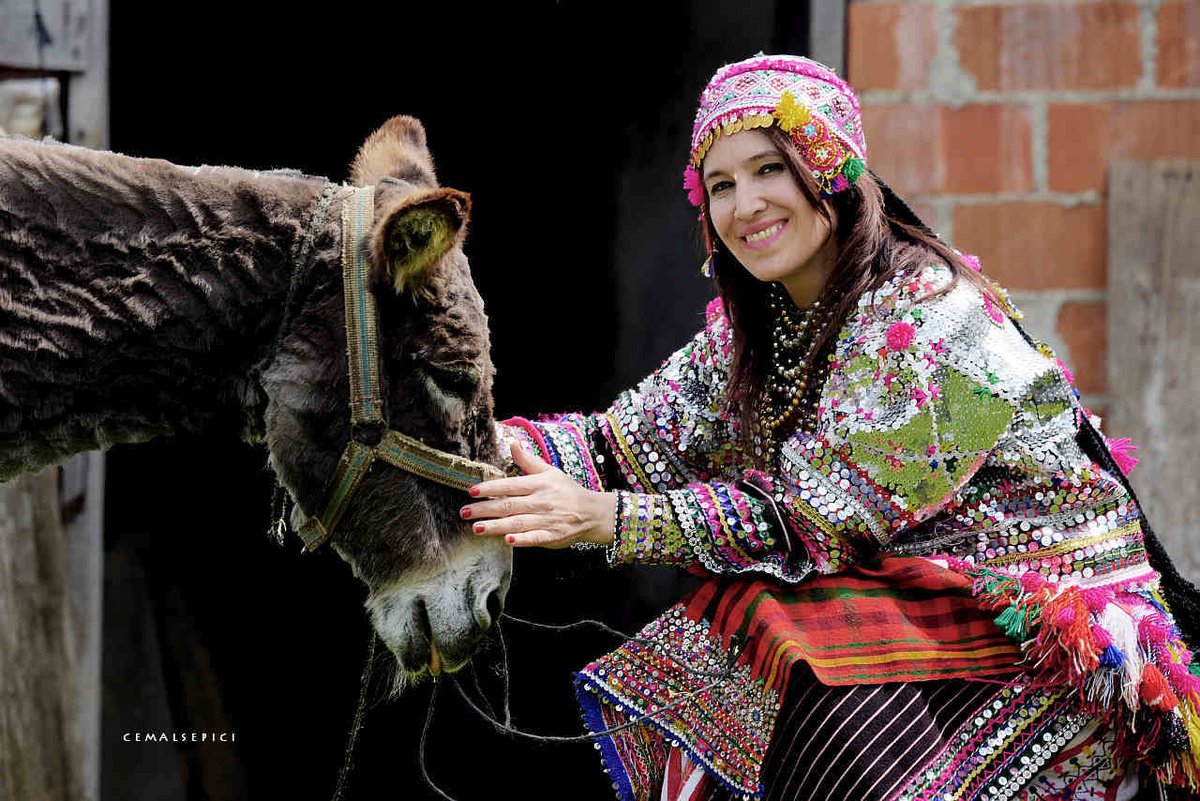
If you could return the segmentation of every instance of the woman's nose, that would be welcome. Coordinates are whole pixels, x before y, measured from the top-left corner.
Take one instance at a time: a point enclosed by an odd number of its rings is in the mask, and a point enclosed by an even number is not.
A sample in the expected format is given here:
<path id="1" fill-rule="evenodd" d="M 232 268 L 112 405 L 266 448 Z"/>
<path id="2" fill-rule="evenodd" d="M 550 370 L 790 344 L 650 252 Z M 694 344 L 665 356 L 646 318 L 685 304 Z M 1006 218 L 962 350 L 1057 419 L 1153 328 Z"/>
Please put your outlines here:
<path id="1" fill-rule="evenodd" d="M 740 185 L 735 188 L 735 216 L 740 219 L 750 219 L 764 208 L 766 203 L 761 193 L 750 187 L 744 188 Z"/>

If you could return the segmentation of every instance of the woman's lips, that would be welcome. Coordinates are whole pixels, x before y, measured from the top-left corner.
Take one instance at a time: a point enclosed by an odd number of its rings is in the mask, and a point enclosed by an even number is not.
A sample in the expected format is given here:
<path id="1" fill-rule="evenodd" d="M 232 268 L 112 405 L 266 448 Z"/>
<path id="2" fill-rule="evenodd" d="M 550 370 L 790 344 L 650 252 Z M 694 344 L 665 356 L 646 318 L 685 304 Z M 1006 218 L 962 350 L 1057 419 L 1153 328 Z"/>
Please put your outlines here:
<path id="1" fill-rule="evenodd" d="M 768 247 L 772 244 L 782 235 L 787 223 L 786 221 L 778 221 L 749 234 L 740 237 L 746 247 L 753 249 L 762 249 Z"/>

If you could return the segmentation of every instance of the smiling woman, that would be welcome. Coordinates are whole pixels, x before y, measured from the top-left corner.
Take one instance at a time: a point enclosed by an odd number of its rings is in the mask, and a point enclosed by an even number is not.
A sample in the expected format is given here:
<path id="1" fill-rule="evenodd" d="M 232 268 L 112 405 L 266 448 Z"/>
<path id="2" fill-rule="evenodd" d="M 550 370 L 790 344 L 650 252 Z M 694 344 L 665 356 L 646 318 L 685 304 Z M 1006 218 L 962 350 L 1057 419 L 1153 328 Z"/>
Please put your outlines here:
<path id="1" fill-rule="evenodd" d="M 747 130 L 717 140 L 704 161 L 704 181 L 708 191 L 710 220 L 723 245 L 754 278 L 761 282 L 780 282 L 797 305 L 806 306 L 816 301 L 833 270 L 837 252 L 832 230 L 835 224 L 831 207 L 817 198 L 817 188 L 808 171 L 796 165 L 787 154 L 795 151 L 785 146 L 781 149 L 767 131 Z"/>
<path id="2" fill-rule="evenodd" d="M 477 534 L 524 546 L 606 545 L 609 562 L 674 565 L 705 577 L 705 582 L 625 645 L 577 673 L 578 697 L 620 798 L 680 801 L 734 798 L 1128 798 L 1148 784 L 1200 789 L 1200 680 L 1188 670 L 1196 640 L 1195 589 L 1180 580 L 1151 531 L 1127 480 L 1053 353 L 1027 336 L 1005 292 L 982 275 L 977 261 L 947 246 L 866 165 L 867 147 L 856 95 L 831 69 L 802 57 L 761 55 L 719 69 L 700 97 L 683 184 L 701 219 L 718 298 L 709 304 L 705 329 L 603 413 L 507 420 L 498 430 L 511 449 L 514 475 L 472 488 L 479 500 L 461 508 Z"/>

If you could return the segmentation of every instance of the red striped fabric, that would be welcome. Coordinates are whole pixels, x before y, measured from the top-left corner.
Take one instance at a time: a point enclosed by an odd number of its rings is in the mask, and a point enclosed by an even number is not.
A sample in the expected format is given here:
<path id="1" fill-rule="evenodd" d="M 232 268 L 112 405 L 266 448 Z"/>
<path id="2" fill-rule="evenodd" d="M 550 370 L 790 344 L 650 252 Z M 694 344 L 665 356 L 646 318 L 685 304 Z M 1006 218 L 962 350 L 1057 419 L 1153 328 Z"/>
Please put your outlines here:
<path id="1" fill-rule="evenodd" d="M 793 588 L 768 581 L 734 581 L 713 577 L 688 600 L 688 616 L 713 620 L 713 630 L 726 642 L 736 634 L 746 637 L 749 643 L 747 655 L 755 676 L 763 678 L 769 686 L 782 688 L 789 668 L 798 660 L 806 661 L 822 684 L 841 685 L 1012 675 L 1021 656 L 1020 648 L 993 623 L 994 614 L 981 610 L 971 591 L 970 580 L 919 557 L 884 557 L 874 563 L 860 564 L 838 574 L 813 578 Z"/>

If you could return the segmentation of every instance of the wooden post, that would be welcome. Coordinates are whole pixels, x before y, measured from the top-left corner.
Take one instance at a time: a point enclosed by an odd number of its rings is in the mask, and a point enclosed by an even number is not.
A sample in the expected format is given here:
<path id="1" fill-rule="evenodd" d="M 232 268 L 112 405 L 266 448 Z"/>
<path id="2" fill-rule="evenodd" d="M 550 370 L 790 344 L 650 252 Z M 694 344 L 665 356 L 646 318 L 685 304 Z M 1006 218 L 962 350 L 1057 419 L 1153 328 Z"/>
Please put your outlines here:
<path id="1" fill-rule="evenodd" d="M 1200 578 L 1200 524 L 1194 510 L 1197 499 L 1196 475 L 1200 472 L 1200 356 L 1200 217 L 1200 161 L 1115 162 L 1110 171 L 1108 268 L 1108 370 L 1111 393 L 1110 419 L 1103 425 L 1107 436 L 1129 436 L 1140 449 L 1136 454 L 1142 461 L 1130 476 L 1153 526 L 1183 574 L 1194 581 Z"/>
<path id="2" fill-rule="evenodd" d="M 34 473 L 0 486 L 0 614 L 0 757 L 0 796 L 17 801 L 89 798 L 84 789 L 82 733 L 77 725 L 79 698 L 76 692 L 76 620 L 68 599 L 68 547 L 60 513 L 57 467 Z"/>
<path id="3" fill-rule="evenodd" d="M 0 486 L 0 798 L 23 801 L 94 801 L 100 796 L 101 662 L 104 455 L 83 453 L 63 465 Z M 19 77 L 3 95 L 23 102 L 10 119 L 0 119 L 0 126 L 32 137 L 48 133 L 78 144 L 104 149 L 108 141 L 107 58 L 107 1 L 11 0 L 0 5 L 0 77 Z M 60 93 L 65 93 L 65 119 L 61 119 Z M 33 91 L 32 103 L 21 95 Z"/>

